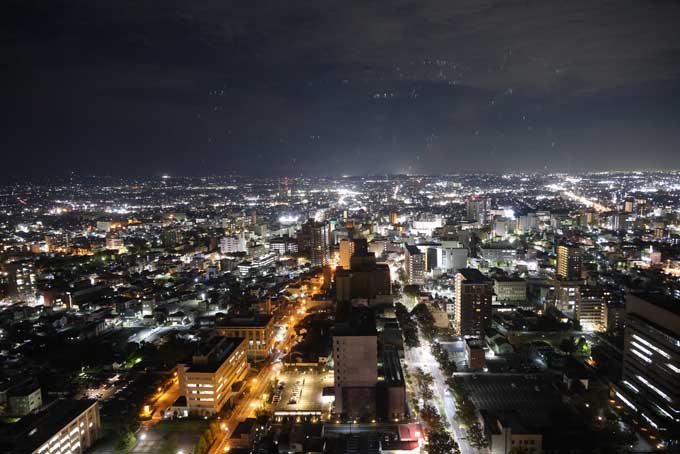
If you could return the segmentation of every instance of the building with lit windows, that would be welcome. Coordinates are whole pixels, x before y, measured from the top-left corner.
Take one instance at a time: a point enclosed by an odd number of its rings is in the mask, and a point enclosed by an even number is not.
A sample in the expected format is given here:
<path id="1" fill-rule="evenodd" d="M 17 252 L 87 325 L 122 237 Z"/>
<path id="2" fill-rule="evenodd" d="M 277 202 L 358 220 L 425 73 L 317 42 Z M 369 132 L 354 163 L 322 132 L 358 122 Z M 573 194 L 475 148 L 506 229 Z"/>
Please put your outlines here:
<path id="1" fill-rule="evenodd" d="M 626 309 L 627 323 L 624 334 L 623 376 L 620 389 L 615 389 L 615 395 L 621 402 L 639 415 L 640 422 L 657 430 L 663 435 L 668 430 L 677 430 L 680 417 L 680 301 L 661 294 L 628 294 L 626 298 Z"/>
<path id="2" fill-rule="evenodd" d="M 9 294 L 15 301 L 34 302 L 36 290 L 36 276 L 34 263 L 30 260 L 22 260 L 24 261 L 12 262 L 6 265 L 8 273 L 9 283 L 8 288 Z"/>
<path id="3" fill-rule="evenodd" d="M 55 401 L 41 412 L 31 414 L 16 422 L 0 425 L 0 452 L 7 454 L 83 454 L 91 447 L 100 436 L 101 430 L 101 423 L 98 402 L 93 400 L 66 400 L 60 399 Z"/>
<path id="4" fill-rule="evenodd" d="M 424 281 L 426 265 L 425 260 L 425 254 L 421 252 L 418 247 L 411 245 L 407 245 L 405 249 L 405 269 L 408 285 L 422 285 Z"/>
<path id="5" fill-rule="evenodd" d="M 494 281 L 494 290 L 497 302 L 522 302 L 527 300 L 527 284 L 524 279 L 511 277 L 497 277 Z"/>
<path id="6" fill-rule="evenodd" d="M 454 330 L 461 335 L 477 335 L 482 334 L 491 327 L 492 317 L 493 281 L 485 276 L 479 270 L 468 268 L 458 270 L 455 279 L 455 289 L 456 303 L 454 322 Z"/>
<path id="7" fill-rule="evenodd" d="M 558 278 L 566 280 L 576 280 L 581 279 L 582 269 L 583 253 L 582 249 L 577 246 L 569 244 L 560 244 L 557 248 L 557 274 Z"/>
<path id="8" fill-rule="evenodd" d="M 246 347 L 249 360 L 255 362 L 263 360 L 270 356 L 272 352 L 274 341 L 274 320 L 273 316 L 266 314 L 259 314 L 252 317 L 235 317 L 222 321 L 217 328 L 218 333 L 222 336 L 233 337 L 241 337 L 246 339 Z"/>
<path id="9" fill-rule="evenodd" d="M 200 344 L 198 352 L 192 358 L 191 364 L 178 364 L 178 372 L 180 392 L 186 399 L 186 408 L 191 415 L 206 416 L 220 412 L 223 408 L 235 394 L 231 387 L 246 377 L 248 368 L 246 345 L 246 339 L 239 337 L 228 337 L 215 336 Z"/>
<path id="10" fill-rule="evenodd" d="M 601 288 L 584 286 L 579 288 L 577 295 L 577 301 L 575 307 L 575 316 L 584 331 L 588 331 L 603 332 L 607 330 L 607 303 L 611 298 L 611 291 Z"/>

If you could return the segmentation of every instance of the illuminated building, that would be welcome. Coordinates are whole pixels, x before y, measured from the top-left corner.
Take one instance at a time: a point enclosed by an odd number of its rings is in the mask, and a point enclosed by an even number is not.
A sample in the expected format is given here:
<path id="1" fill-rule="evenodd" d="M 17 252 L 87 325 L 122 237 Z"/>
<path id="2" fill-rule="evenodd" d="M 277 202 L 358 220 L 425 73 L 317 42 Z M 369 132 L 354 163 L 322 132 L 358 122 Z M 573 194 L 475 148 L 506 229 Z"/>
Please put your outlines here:
<path id="1" fill-rule="evenodd" d="M 390 224 L 393 225 L 393 226 L 398 224 L 398 212 L 394 211 L 393 210 L 390 214 Z"/>
<path id="2" fill-rule="evenodd" d="M 491 327 L 492 304 L 493 294 L 493 282 L 476 269 L 465 268 L 458 271 L 455 278 L 455 285 L 456 305 L 454 323 L 454 329 L 458 335 L 478 335 L 482 334 Z"/>
<path id="3" fill-rule="evenodd" d="M 628 294 L 626 298 L 627 325 L 624 334 L 623 375 L 621 385 L 621 392 L 617 391 L 619 400 L 639 415 L 642 423 L 659 430 L 678 428 L 677 422 L 680 417 L 680 301 L 661 294 Z"/>
<path id="4" fill-rule="evenodd" d="M 29 379 L 29 380 L 8 390 L 7 397 L 10 409 L 10 413 L 13 415 L 26 415 L 38 409 L 42 406 L 42 392 L 40 386 L 36 381 Z"/>
<path id="5" fill-rule="evenodd" d="M 58 399 L 40 412 L 31 414 L 14 423 L 5 425 L 0 432 L 0 452 L 7 454 L 83 454 L 92 446 L 99 437 L 101 432 L 101 425 L 98 402 L 93 400 L 68 400 Z"/>
<path id="6" fill-rule="evenodd" d="M 576 299 L 575 312 L 575 316 L 584 331 L 604 332 L 607 328 L 607 322 L 606 318 L 607 312 L 607 303 L 611 298 L 611 293 L 609 290 L 596 287 L 588 287 L 584 286 L 579 288 Z"/>
<path id="7" fill-rule="evenodd" d="M 582 269 L 583 252 L 582 249 L 574 245 L 564 244 L 560 244 L 557 249 L 557 276 L 562 279 L 567 280 L 574 280 L 581 279 Z"/>
<path id="8" fill-rule="evenodd" d="M 406 245 L 405 250 L 405 269 L 408 285 L 422 285 L 424 281 L 426 265 L 425 260 L 425 255 L 420 251 L 418 247 L 411 245 Z"/>
<path id="9" fill-rule="evenodd" d="M 212 415 L 219 412 L 229 401 L 234 394 L 231 387 L 236 383 L 243 380 L 247 374 L 248 368 L 246 345 L 247 341 L 242 337 L 228 337 L 215 336 L 200 344 L 198 353 L 193 356 L 191 365 L 178 364 L 178 372 L 180 392 L 186 399 L 186 406 L 190 414 L 201 416 Z"/>
<path id="10" fill-rule="evenodd" d="M 218 333 L 222 336 L 233 337 L 242 337 L 246 339 L 246 347 L 248 355 L 248 359 L 252 361 L 259 361 L 269 357 L 272 351 L 274 339 L 274 319 L 271 315 L 263 314 L 259 314 L 252 317 L 236 317 L 222 321 L 217 328 Z"/>
<path id="11" fill-rule="evenodd" d="M 309 253 L 310 260 L 312 267 L 321 267 L 330 263 L 330 251 L 331 233 L 330 224 L 327 222 L 316 222 L 310 218 L 302 227 L 298 234 L 298 251 Z"/>
<path id="12" fill-rule="evenodd" d="M 489 202 L 487 198 L 481 197 L 472 197 L 466 201 L 466 220 L 473 222 L 484 222 L 486 218 L 487 211 L 489 207 Z"/>
<path id="13" fill-rule="evenodd" d="M 501 302 L 522 302 L 527 300 L 527 284 L 525 280 L 520 278 L 503 277 L 499 277 L 494 280 L 494 292 L 496 296 L 496 301 Z"/>
<path id="14" fill-rule="evenodd" d="M 340 260 L 339 265 L 346 270 L 349 270 L 351 265 L 350 262 L 351 257 L 356 253 L 360 253 L 364 254 L 367 253 L 368 249 L 367 241 L 364 239 L 342 239 L 339 244 Z"/>
<path id="15" fill-rule="evenodd" d="M 31 260 L 24 260 L 22 261 L 7 263 L 7 267 L 9 280 L 9 295 L 17 301 L 27 301 L 32 303 L 35 299 L 36 287 L 36 276 L 34 264 Z"/>
<path id="16" fill-rule="evenodd" d="M 223 254 L 230 254 L 247 251 L 245 235 L 242 231 L 238 236 L 234 235 L 226 236 L 220 239 L 220 252 Z"/>

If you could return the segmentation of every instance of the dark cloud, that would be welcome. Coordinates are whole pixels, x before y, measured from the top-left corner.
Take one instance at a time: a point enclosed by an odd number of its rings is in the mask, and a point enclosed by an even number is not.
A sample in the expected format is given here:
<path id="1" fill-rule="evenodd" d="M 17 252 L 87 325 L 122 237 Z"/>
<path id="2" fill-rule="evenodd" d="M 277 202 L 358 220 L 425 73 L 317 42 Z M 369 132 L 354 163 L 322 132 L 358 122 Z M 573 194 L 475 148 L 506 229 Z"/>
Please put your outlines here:
<path id="1" fill-rule="evenodd" d="M 564 168 L 678 166 L 680 59 L 680 4 L 674 1 L 556 1 L 390 0 L 334 2 L 328 0 L 276 1 L 187 1 L 7 0 L 0 16 L 1 90 L 8 128 L 0 142 L 14 171 L 30 172 L 72 169 L 95 172 L 221 172 L 231 170 L 251 172 L 325 172 L 477 170 Z"/>

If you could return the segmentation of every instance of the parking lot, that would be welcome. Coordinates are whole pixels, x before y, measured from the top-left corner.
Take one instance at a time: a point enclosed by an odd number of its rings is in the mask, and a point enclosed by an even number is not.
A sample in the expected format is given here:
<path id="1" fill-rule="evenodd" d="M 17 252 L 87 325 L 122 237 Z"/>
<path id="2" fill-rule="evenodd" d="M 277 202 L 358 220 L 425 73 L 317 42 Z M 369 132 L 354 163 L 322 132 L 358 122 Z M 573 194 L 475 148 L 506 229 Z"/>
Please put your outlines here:
<path id="1" fill-rule="evenodd" d="M 286 369 L 279 374 L 278 381 L 272 399 L 272 404 L 275 416 L 317 416 L 328 413 L 332 400 L 323 398 L 323 388 L 333 386 L 333 378 L 332 373 L 320 373 L 314 368 L 306 368 L 300 367 Z"/>

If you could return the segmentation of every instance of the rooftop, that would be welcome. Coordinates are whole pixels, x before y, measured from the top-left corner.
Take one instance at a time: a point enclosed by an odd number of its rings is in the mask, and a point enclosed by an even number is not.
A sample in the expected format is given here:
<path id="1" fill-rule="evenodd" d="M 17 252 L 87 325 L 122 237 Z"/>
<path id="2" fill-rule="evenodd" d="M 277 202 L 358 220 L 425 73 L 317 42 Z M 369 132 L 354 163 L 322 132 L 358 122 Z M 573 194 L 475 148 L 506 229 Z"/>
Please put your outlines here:
<path id="1" fill-rule="evenodd" d="M 471 268 L 464 268 L 457 270 L 463 277 L 467 283 L 474 284 L 484 284 L 492 282 L 488 277 L 484 276 L 479 270 Z"/>
<path id="2" fill-rule="evenodd" d="M 61 399 L 56 401 L 39 413 L 31 414 L 14 423 L 4 423 L 0 425 L 0 451 L 9 454 L 27 454 L 33 452 L 77 417 L 93 406 L 99 404 L 94 400 L 67 400 Z"/>

